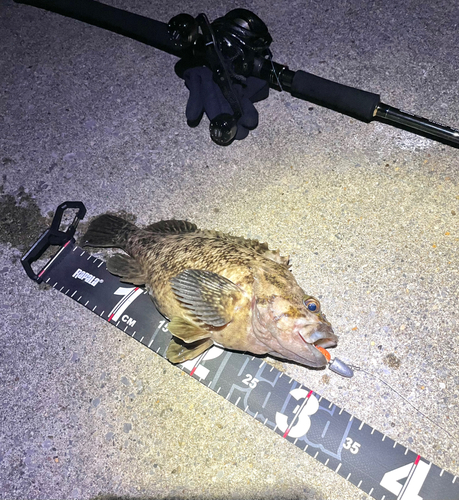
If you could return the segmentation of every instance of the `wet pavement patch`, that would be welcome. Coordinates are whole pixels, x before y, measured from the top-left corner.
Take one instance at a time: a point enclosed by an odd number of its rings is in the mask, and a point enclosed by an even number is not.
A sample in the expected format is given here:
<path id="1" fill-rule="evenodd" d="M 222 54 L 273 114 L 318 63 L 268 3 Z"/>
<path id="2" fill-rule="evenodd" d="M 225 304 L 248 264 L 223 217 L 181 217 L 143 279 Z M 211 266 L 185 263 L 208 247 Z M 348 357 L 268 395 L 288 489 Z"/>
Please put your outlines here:
<path id="1" fill-rule="evenodd" d="M 0 243 L 8 243 L 21 251 L 25 251 L 49 226 L 52 219 L 47 217 L 43 217 L 39 208 L 35 201 L 30 194 L 26 193 L 23 188 L 20 188 L 16 195 L 4 194 L 0 194 Z M 0 192 L 2 191 L 2 187 L 0 187 Z"/>

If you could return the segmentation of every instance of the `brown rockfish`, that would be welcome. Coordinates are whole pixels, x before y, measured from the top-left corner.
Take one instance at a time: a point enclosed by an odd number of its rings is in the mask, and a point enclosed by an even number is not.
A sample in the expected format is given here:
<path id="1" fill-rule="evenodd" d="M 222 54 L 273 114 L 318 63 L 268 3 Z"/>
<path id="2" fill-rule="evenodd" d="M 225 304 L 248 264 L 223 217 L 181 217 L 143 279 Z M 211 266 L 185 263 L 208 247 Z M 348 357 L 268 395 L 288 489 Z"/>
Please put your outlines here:
<path id="1" fill-rule="evenodd" d="M 288 266 L 288 257 L 281 256 L 278 251 L 271 251 L 266 244 L 213 231 L 198 229 L 196 225 L 186 221 L 173 220 L 163 221 L 141 228 L 119 217 L 107 214 L 93 220 L 81 242 L 86 246 L 122 248 L 127 254 L 118 254 L 108 259 L 107 269 L 123 281 L 138 285 L 145 285 L 159 311 L 170 320 L 168 327 L 173 336 L 167 351 L 167 358 L 174 363 L 179 363 L 197 356 L 214 344 L 225 348 L 257 354 L 267 354 L 313 367 L 324 367 L 328 362 L 316 346 L 324 348 L 335 346 L 338 339 L 322 311 L 318 300 L 306 294 L 297 283 Z"/>

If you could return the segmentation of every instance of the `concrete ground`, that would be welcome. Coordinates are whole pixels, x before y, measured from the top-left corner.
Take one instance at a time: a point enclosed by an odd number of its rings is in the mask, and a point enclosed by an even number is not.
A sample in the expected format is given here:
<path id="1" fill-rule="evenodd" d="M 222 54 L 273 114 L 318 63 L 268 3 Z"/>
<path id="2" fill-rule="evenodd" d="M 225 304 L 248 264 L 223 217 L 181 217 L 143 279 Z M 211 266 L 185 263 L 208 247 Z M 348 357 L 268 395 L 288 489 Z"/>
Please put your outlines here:
<path id="1" fill-rule="evenodd" d="M 108 211 L 129 214 L 141 225 L 166 218 L 185 218 L 203 226 L 261 240 L 291 256 L 295 276 L 308 293 L 318 296 L 341 341 L 334 354 L 381 377 L 427 416 L 420 414 L 380 381 L 360 372 L 351 380 L 286 364 L 286 372 L 375 428 L 453 474 L 459 474 L 458 344 L 459 153 L 456 149 L 377 122 L 366 124 L 276 91 L 258 105 L 260 124 L 248 138 L 223 149 L 210 142 L 206 118 L 195 130 L 188 127 L 184 115 L 188 92 L 174 73 L 175 58 L 150 47 L 91 26 L 9 0 L 0 0 L 1 155 L 0 234 L 1 383 L 0 490 L 1 499 L 86 499 L 195 498 L 364 499 L 367 495 L 156 355 L 55 290 L 45 290 L 27 278 L 18 259 L 49 223 L 55 208 L 65 200 L 83 200 L 88 210 L 87 219 Z M 274 60 L 339 82 L 381 94 L 383 102 L 459 129 L 457 25 L 459 14 L 456 2 L 396 0 L 387 8 L 383 2 L 331 1 L 316 2 L 243 0 L 220 3 L 212 1 L 118 0 L 114 5 L 166 22 L 179 12 L 206 13 L 212 21 L 234 7 L 250 8 L 266 22 L 272 35 Z"/>

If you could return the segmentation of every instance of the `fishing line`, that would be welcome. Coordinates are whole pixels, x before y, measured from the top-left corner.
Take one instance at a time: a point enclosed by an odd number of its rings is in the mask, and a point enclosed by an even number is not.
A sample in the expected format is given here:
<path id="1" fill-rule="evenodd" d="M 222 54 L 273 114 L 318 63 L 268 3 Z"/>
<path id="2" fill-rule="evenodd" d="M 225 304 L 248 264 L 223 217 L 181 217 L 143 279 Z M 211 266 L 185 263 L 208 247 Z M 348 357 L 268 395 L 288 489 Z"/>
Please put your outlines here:
<path id="1" fill-rule="evenodd" d="M 400 397 L 415 410 L 432 423 L 448 435 L 451 439 L 455 440 L 455 437 L 448 431 L 436 422 L 430 417 L 424 413 L 414 405 L 402 394 L 380 377 L 368 371 L 361 367 L 353 365 L 349 365 L 352 369 L 356 371 L 360 371 L 378 380 L 384 384 L 393 391 Z"/>

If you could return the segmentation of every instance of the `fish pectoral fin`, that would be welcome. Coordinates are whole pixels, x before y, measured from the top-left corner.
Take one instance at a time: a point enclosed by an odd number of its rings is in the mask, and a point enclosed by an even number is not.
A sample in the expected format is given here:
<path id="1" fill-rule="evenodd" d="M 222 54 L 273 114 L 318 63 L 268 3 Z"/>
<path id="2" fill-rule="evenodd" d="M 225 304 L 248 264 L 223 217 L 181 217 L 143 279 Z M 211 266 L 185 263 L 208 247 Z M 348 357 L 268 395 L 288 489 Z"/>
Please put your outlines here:
<path id="1" fill-rule="evenodd" d="M 201 354 L 213 345 L 213 341 L 209 339 L 198 342 L 195 346 L 191 346 L 182 344 L 172 339 L 167 349 L 166 356 L 169 361 L 173 363 L 181 363 L 194 358 Z"/>
<path id="2" fill-rule="evenodd" d="M 177 337 L 186 343 L 192 343 L 210 337 L 210 332 L 209 332 L 197 325 L 183 318 L 177 316 L 172 318 L 168 326 L 169 331 L 176 337 Z"/>
<path id="3" fill-rule="evenodd" d="M 127 255 L 121 254 L 117 254 L 108 259 L 107 266 L 108 271 L 113 274 L 120 277 L 122 281 L 128 282 L 137 285 L 142 285 L 146 283 L 146 277 L 139 263 L 133 258 Z"/>
<path id="4" fill-rule="evenodd" d="M 209 325 L 217 327 L 221 327 L 227 324 L 232 320 L 237 303 L 245 299 L 243 291 L 235 284 L 228 279 L 218 274 L 209 271 L 189 269 L 171 279 L 172 288 L 178 300 L 200 320 Z"/>

